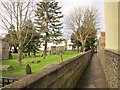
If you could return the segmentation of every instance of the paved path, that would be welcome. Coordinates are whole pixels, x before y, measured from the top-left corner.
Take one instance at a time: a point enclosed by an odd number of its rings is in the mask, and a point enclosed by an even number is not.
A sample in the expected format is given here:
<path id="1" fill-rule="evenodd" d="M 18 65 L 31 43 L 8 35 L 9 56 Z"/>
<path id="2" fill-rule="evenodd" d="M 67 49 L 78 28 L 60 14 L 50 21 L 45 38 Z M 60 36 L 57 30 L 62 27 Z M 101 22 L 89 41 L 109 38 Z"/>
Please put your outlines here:
<path id="1" fill-rule="evenodd" d="M 105 76 L 102 70 L 102 68 L 99 60 L 97 54 L 94 54 L 92 60 L 84 72 L 77 86 L 77 88 L 108 88 L 107 82 L 105 78 Z"/>

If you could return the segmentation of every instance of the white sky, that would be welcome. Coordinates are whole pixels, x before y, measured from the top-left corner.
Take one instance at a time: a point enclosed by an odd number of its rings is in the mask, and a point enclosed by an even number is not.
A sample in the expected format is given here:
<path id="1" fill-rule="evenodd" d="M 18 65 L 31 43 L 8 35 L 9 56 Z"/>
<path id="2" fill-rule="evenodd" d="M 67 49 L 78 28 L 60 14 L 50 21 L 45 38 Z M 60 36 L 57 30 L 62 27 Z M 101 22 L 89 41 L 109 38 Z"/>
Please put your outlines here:
<path id="1" fill-rule="evenodd" d="M 95 7 L 97 7 L 99 10 L 99 15 L 98 20 L 100 23 L 101 28 L 99 32 L 98 30 L 98 35 L 100 32 L 101 31 L 105 31 L 104 28 L 104 5 L 103 0 L 57 0 L 59 3 L 61 7 L 62 5 L 62 11 L 65 17 L 64 16 L 64 20 L 66 16 L 67 17 L 73 9 L 78 7 L 82 7 L 83 9 L 90 6 Z M 64 36 L 68 38 L 69 38 L 70 34 L 71 35 L 70 31 L 66 29 L 66 27 L 63 28 Z"/>
<path id="2" fill-rule="evenodd" d="M 69 15 L 70 11 L 72 11 L 74 8 L 79 7 L 86 8 L 84 7 L 90 6 L 94 6 L 98 8 L 99 10 L 100 16 L 99 14 L 99 19 L 98 19 L 100 23 L 101 21 L 101 27 L 102 25 L 101 30 L 105 31 L 104 30 L 104 25 L 103 21 L 104 23 L 103 19 L 104 13 L 103 14 L 104 10 L 104 6 L 103 8 L 104 4 L 103 6 L 103 0 L 55 0 L 58 1 L 60 6 L 62 6 L 62 11 L 65 17 L 68 15 Z M 4 34 L 6 32 L 0 28 L 0 36 Z M 65 35 L 63 36 L 67 37 L 69 35 L 68 32 L 63 34 Z M 65 26 L 63 29 L 64 32 L 66 32 Z M 39 1 L 41 0 L 33 0 L 34 2 Z M 5 0 L 3 1 L 8 1 L 6 0 Z"/>

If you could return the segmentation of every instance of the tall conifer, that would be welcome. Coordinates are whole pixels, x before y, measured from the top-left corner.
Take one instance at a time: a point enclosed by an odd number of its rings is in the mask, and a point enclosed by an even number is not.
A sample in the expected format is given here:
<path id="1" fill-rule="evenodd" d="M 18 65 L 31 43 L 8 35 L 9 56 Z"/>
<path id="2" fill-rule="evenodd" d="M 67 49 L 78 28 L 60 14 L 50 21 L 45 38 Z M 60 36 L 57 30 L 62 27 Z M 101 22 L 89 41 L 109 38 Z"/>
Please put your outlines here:
<path id="1" fill-rule="evenodd" d="M 44 60 L 46 58 L 47 46 L 48 41 L 58 39 L 56 38 L 62 35 L 61 31 L 62 27 L 63 29 L 62 24 L 60 20 L 63 16 L 61 10 L 60 12 L 61 7 L 59 5 L 58 7 L 58 2 L 57 2 L 54 0 L 44 0 L 42 1 L 38 3 L 37 2 L 37 7 L 35 11 L 36 20 L 35 18 L 36 29 L 43 35 L 43 39 L 45 44 L 43 56 Z"/>

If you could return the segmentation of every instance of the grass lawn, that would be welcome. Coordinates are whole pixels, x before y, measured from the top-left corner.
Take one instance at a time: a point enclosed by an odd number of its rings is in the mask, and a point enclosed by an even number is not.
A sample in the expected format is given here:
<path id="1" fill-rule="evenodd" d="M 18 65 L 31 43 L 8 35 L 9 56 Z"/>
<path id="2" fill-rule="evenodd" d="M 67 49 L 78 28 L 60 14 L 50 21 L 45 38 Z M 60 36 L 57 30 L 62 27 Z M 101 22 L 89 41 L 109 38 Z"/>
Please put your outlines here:
<path id="1" fill-rule="evenodd" d="M 40 54 L 37 53 L 36 57 L 32 58 L 26 57 L 24 57 L 23 61 L 32 60 L 40 60 L 41 62 L 37 64 L 30 64 L 30 65 L 32 69 L 32 73 L 35 73 L 41 70 L 48 64 L 52 64 L 61 62 L 60 57 L 60 55 L 53 55 L 47 56 L 45 60 L 41 57 L 40 58 Z M 11 74 L 25 74 L 25 65 L 27 64 L 23 63 L 20 67 L 18 64 L 17 59 L 17 54 L 13 54 L 13 58 L 8 60 L 0 61 L 1 64 L 2 62 L 2 65 L 9 65 L 13 66 L 14 70 L 0 72 L 0 75 L 5 76 Z M 76 51 L 66 51 L 63 55 L 63 60 L 64 58 L 63 62 L 64 61 L 75 56 L 79 55 L 80 54 Z"/>

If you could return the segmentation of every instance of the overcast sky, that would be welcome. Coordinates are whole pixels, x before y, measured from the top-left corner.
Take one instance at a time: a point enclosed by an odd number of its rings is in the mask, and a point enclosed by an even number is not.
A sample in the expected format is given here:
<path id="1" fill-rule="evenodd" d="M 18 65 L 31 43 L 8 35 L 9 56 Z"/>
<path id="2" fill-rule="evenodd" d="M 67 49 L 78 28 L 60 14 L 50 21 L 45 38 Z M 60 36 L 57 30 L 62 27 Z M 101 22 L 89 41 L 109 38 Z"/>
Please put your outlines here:
<path id="1" fill-rule="evenodd" d="M 62 11 L 65 17 L 67 17 L 72 10 L 77 7 L 81 7 L 84 8 L 90 6 L 97 7 L 99 10 L 99 14 L 100 14 L 98 19 L 101 25 L 101 30 L 104 31 L 104 12 L 103 14 L 104 10 L 104 6 L 103 8 L 104 4 L 103 6 L 103 0 L 56 0 L 58 1 L 60 6 L 62 6 Z M 66 29 L 66 27 L 64 27 L 62 31 L 64 32 L 64 36 L 67 37 L 69 36 L 69 34 Z M 2 35 L 6 32 L 5 31 L 0 28 L 0 35 Z M 34 2 L 37 1 L 41 1 L 39 0 L 33 0 Z M 63 20 L 64 22 L 64 17 Z"/>
<path id="2" fill-rule="evenodd" d="M 100 23 L 101 28 L 99 32 L 98 30 L 98 35 L 100 32 L 101 31 L 105 31 L 104 28 L 104 4 L 103 0 L 57 0 L 59 3 L 61 7 L 62 5 L 62 11 L 64 15 L 64 21 L 66 16 L 67 17 L 71 12 L 74 8 L 81 7 L 84 9 L 84 8 L 92 6 L 93 7 L 97 7 L 99 11 L 98 10 L 99 14 L 98 20 Z M 69 30 L 66 29 L 66 27 L 63 28 L 64 36 L 70 38 L 68 36 L 72 35 L 71 34 L 69 31 Z"/>

